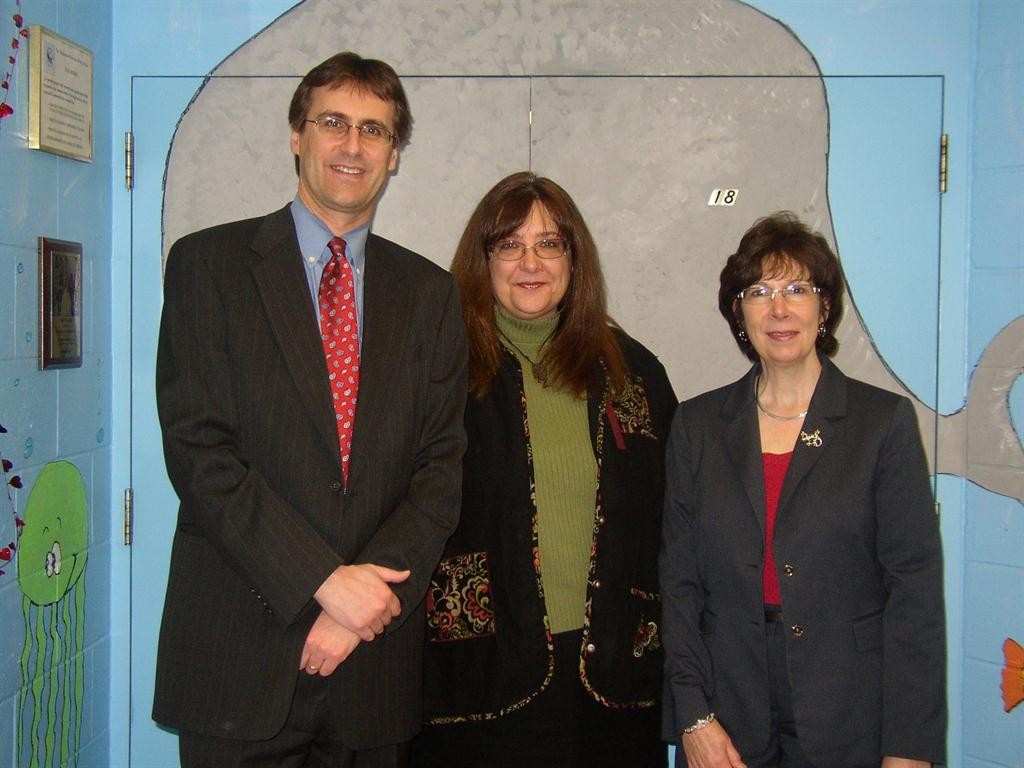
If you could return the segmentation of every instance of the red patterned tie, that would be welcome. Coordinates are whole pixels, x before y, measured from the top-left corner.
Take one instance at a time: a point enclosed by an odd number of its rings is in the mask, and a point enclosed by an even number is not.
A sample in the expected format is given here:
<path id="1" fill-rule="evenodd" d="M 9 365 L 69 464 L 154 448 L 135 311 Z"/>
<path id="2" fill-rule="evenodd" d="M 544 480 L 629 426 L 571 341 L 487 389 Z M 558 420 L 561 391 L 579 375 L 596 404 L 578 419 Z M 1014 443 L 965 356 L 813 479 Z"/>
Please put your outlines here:
<path id="1" fill-rule="evenodd" d="M 333 256 L 324 267 L 319 288 L 319 301 L 322 343 L 327 364 L 336 419 L 344 481 L 348 485 L 351 444 L 359 381 L 359 350 L 358 325 L 352 269 L 345 257 L 345 240 L 335 237 L 327 244 Z"/>

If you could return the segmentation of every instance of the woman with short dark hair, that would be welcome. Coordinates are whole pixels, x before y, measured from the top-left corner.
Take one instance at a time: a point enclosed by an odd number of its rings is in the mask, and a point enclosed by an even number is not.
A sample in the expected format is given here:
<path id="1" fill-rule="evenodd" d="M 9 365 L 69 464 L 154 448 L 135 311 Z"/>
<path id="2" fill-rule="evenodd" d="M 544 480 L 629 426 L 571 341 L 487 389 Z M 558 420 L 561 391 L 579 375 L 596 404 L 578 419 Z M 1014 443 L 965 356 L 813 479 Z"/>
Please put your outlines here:
<path id="1" fill-rule="evenodd" d="M 834 333 L 842 311 L 843 271 L 825 239 L 787 212 L 760 219 L 746 233 L 720 275 L 719 305 L 741 351 L 755 363 L 740 381 L 680 404 L 673 422 L 668 453 L 662 552 L 660 562 L 666 666 L 665 736 L 677 744 L 677 767 L 786 768 L 918 767 L 945 761 L 945 639 L 941 547 L 925 457 L 912 404 L 905 398 L 847 377 L 828 359 L 838 348 Z"/>

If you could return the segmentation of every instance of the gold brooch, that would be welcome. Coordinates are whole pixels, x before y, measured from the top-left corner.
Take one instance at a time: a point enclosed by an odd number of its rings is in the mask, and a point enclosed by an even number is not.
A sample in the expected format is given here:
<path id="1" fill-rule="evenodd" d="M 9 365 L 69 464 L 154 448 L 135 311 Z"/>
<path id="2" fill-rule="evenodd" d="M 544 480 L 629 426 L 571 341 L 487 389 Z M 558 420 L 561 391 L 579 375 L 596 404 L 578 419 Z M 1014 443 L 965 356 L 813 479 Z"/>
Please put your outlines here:
<path id="1" fill-rule="evenodd" d="M 812 447 L 816 448 L 821 446 L 823 442 L 820 435 L 820 430 L 816 429 L 813 433 L 808 434 L 807 432 L 803 431 L 800 432 L 800 440 L 808 447 Z"/>

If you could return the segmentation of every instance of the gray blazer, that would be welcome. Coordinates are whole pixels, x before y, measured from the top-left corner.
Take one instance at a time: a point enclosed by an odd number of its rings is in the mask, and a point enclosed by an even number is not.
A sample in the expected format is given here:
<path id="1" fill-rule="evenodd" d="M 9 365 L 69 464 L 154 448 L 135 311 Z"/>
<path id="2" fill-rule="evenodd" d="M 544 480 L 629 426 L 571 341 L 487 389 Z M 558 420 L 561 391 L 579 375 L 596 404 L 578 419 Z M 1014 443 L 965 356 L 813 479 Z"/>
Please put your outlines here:
<path id="1" fill-rule="evenodd" d="M 268 739 L 284 724 L 296 682 L 302 645 L 319 609 L 311 595 L 339 564 L 369 562 L 413 571 L 410 579 L 394 588 L 404 609 L 381 638 L 360 645 L 329 679 L 345 744 L 356 749 L 406 740 L 418 729 L 421 717 L 420 683 L 425 591 L 446 539 L 457 524 L 465 437 L 462 421 L 466 391 L 466 349 L 457 289 L 449 274 L 417 255 L 372 234 L 367 242 L 361 377 L 348 492 L 342 486 L 337 433 L 319 332 L 288 207 L 265 217 L 223 225 L 185 236 L 172 247 L 167 267 L 157 366 L 157 395 L 168 473 L 180 500 L 158 655 L 154 719 L 173 728 L 238 739 Z"/>
<path id="2" fill-rule="evenodd" d="M 826 358 L 780 495 L 774 545 L 786 627 L 786 643 L 796 725 L 802 749 L 814 764 L 836 768 L 874 764 L 885 754 L 944 763 L 946 718 L 945 687 L 945 637 L 941 546 L 923 448 L 913 408 L 907 399 L 847 377 Z M 740 381 L 681 404 L 676 414 L 668 447 L 666 497 L 660 567 L 666 659 L 665 737 L 678 744 L 682 729 L 713 710 L 742 755 L 765 749 L 771 727 L 761 574 L 764 557 L 764 485 L 754 388 L 757 365 Z"/>

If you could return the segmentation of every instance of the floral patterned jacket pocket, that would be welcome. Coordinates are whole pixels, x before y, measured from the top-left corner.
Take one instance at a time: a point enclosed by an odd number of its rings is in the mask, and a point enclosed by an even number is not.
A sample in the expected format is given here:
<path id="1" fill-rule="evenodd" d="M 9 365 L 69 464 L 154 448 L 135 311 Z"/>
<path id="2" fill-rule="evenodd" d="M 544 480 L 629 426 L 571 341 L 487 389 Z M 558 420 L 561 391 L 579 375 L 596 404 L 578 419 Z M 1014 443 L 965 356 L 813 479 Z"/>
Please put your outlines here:
<path id="1" fill-rule="evenodd" d="M 428 639 L 432 642 L 450 642 L 494 635 L 496 630 L 487 552 L 476 552 L 451 556 L 441 561 L 432 578 L 426 597 Z"/>
<path id="2" fill-rule="evenodd" d="M 626 377 L 625 385 L 621 393 L 617 394 L 611 401 L 611 406 L 615 418 L 624 434 L 641 436 L 656 439 L 650 408 L 644 384 L 642 378 L 630 375 Z"/>
<path id="3" fill-rule="evenodd" d="M 661 614 L 660 595 L 635 588 L 630 588 L 630 594 L 635 598 L 639 598 L 641 606 L 638 625 L 634 635 L 633 656 L 639 659 L 648 651 L 657 651 L 661 646 L 661 641 L 658 623 Z"/>

